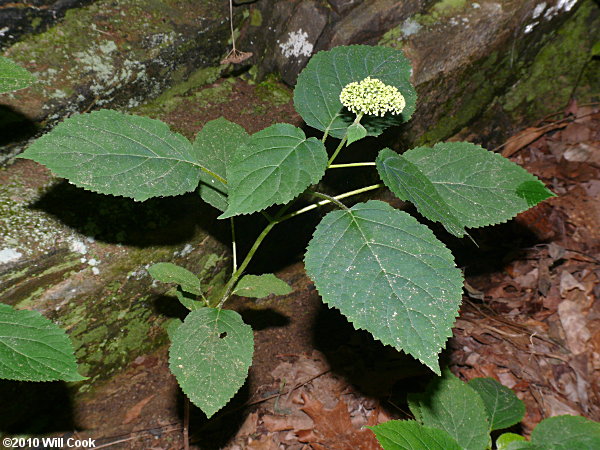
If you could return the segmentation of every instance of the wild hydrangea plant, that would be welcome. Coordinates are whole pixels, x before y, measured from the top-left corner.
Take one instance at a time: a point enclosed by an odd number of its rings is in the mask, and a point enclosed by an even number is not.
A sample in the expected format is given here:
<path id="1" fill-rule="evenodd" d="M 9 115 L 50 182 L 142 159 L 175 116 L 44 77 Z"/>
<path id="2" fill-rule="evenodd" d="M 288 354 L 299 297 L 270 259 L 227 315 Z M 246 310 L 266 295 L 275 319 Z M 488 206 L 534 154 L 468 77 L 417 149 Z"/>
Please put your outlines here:
<path id="1" fill-rule="evenodd" d="M 148 270 L 159 281 L 178 284 L 178 298 L 191 312 L 171 335 L 170 366 L 185 394 L 210 417 L 223 407 L 243 384 L 253 357 L 253 332 L 236 311 L 222 309 L 232 295 L 260 298 L 271 294 L 285 295 L 291 288 L 273 274 L 247 275 L 247 269 L 258 247 L 276 225 L 328 203 L 337 208 L 323 217 L 310 242 L 305 257 L 306 272 L 314 282 L 325 303 L 340 310 L 356 328 L 367 330 L 378 340 L 414 356 L 440 375 L 438 356 L 449 336 L 461 302 L 463 278 L 449 250 L 429 229 L 407 213 L 377 200 L 346 206 L 346 198 L 385 186 L 401 199 L 412 202 L 425 218 L 442 224 L 449 233 L 462 238 L 468 229 L 503 222 L 552 195 L 536 177 L 499 155 L 464 141 L 410 149 L 401 155 L 385 147 L 373 162 L 335 164 L 338 154 L 354 142 L 408 120 L 415 110 L 416 92 L 410 81 L 411 65 L 400 51 L 386 47 L 346 46 L 315 54 L 300 75 L 294 93 L 294 106 L 308 125 L 322 132 L 322 138 L 307 137 L 301 129 L 287 123 L 274 124 L 250 136 L 242 127 L 222 118 L 207 123 L 192 143 L 157 120 L 106 110 L 71 117 L 32 144 L 21 157 L 37 161 L 74 184 L 96 192 L 129 197 L 139 201 L 158 196 L 170 196 L 198 190 L 201 198 L 222 212 L 218 219 L 229 219 L 233 231 L 235 216 L 258 213 L 257 220 L 265 220 L 265 227 L 239 265 L 234 251 L 232 276 L 218 295 L 207 295 L 196 274 L 170 263 L 157 263 Z M 376 169 L 383 183 L 332 196 L 318 191 L 315 186 L 329 170 L 354 170 L 363 167 Z M 301 196 L 317 200 L 308 206 L 294 208 L 295 200 Z M 330 157 L 325 146 L 326 140 L 338 141 Z"/>

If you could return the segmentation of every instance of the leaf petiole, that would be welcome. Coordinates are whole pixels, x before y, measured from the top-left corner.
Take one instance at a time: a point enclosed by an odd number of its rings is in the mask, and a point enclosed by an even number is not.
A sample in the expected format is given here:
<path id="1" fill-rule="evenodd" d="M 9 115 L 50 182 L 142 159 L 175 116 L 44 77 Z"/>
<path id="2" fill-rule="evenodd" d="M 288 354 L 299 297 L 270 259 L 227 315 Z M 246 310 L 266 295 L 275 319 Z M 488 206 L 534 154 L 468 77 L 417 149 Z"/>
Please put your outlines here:
<path id="1" fill-rule="evenodd" d="M 370 166 L 376 166 L 376 162 L 359 162 L 355 163 L 337 164 L 331 164 L 328 168 L 334 169 L 339 168 L 361 167 Z"/>
<path id="2" fill-rule="evenodd" d="M 299 215 L 317 208 L 317 207 L 325 205 L 331 202 L 328 198 L 318 202 L 307 206 L 299 210 L 293 212 L 281 217 L 278 222 L 281 222 L 290 219 Z M 356 195 L 383 187 L 383 184 L 379 183 L 379 184 L 372 185 L 362 188 L 351 191 L 332 197 L 333 199 L 338 200 Z"/>
<path id="3" fill-rule="evenodd" d="M 348 139 L 348 129 L 346 129 L 344 136 L 340 142 L 338 146 L 331 157 L 328 162 L 327 168 L 331 167 L 332 164 L 342 149 L 345 145 Z M 363 113 L 359 113 L 353 123 L 354 124 L 359 124 L 363 116 Z M 327 133 L 326 131 L 324 138 L 325 140 Z"/>

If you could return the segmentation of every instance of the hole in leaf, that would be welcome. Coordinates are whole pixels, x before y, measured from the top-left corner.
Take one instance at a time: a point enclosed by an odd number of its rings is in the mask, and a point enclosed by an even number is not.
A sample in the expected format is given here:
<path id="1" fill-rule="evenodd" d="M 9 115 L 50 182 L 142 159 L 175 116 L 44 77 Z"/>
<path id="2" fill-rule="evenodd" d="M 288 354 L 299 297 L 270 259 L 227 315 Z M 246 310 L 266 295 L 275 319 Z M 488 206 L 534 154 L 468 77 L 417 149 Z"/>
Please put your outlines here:
<path id="1" fill-rule="evenodd" d="M 227 332 L 223 332 L 219 334 L 219 339 L 222 339 L 226 337 L 227 336 Z"/>

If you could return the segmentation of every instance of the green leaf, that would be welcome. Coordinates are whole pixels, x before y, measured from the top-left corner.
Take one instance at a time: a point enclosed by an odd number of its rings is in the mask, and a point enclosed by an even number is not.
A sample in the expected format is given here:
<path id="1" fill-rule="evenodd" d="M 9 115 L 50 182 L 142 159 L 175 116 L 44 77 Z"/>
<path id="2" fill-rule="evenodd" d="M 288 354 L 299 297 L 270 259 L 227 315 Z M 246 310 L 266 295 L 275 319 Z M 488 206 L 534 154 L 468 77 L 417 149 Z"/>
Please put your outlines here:
<path id="1" fill-rule="evenodd" d="M 193 190 L 197 187 L 202 167 L 194 156 L 191 143 L 181 135 L 170 131 L 167 125 L 161 121 L 139 116 L 127 115 L 113 110 L 101 110 L 71 117 L 34 142 L 21 156 L 44 164 L 57 175 L 80 187 L 104 194 L 120 195 L 142 201 L 152 197 L 179 195 Z"/>
<path id="2" fill-rule="evenodd" d="M 488 447 L 489 440 L 488 423 L 486 419 L 485 407 L 481 398 L 473 389 L 453 375 L 449 370 L 445 369 L 442 377 L 432 380 L 424 394 L 411 394 L 408 398 L 409 406 L 416 418 L 426 426 L 442 429 L 449 433 L 458 443 L 461 447 L 467 450 L 482 450 Z"/>
<path id="3" fill-rule="evenodd" d="M 169 360 L 170 367 L 184 393 L 197 406 L 210 418 L 228 402 L 244 383 L 251 363 L 254 349 L 253 333 L 251 327 L 243 323 L 240 315 L 234 311 L 209 308 L 204 308 L 191 312 L 173 334 Z"/>
<path id="4" fill-rule="evenodd" d="M 6 304 L 0 304 L 0 378 L 4 379 L 28 381 L 51 381 L 55 380 L 78 381 L 87 379 L 78 374 L 73 346 L 66 333 L 55 324 L 36 311 L 22 310 L 16 310 Z"/>
<path id="5" fill-rule="evenodd" d="M 523 419 L 525 412 L 525 408 L 524 404 L 515 394 L 512 390 L 504 386 L 492 378 L 476 378 L 469 381 L 468 385 L 477 392 L 483 401 L 487 412 L 488 421 L 490 425 L 490 431 L 504 429 L 518 423 Z"/>
<path id="6" fill-rule="evenodd" d="M 339 97 L 343 87 L 352 82 L 359 82 L 368 77 L 376 78 L 388 85 L 395 86 L 405 98 L 406 106 L 401 115 L 364 116 L 361 122 L 370 136 L 378 136 L 388 127 L 397 125 L 409 119 L 415 109 L 417 95 L 410 81 L 412 69 L 410 63 L 401 51 L 386 47 L 377 47 L 360 45 L 340 46 L 328 51 L 322 51 L 313 56 L 299 76 L 294 92 L 294 106 L 307 124 L 337 138 L 343 138 L 347 128 L 354 122 L 355 115 L 343 107 Z"/>
<path id="7" fill-rule="evenodd" d="M 600 423 L 592 421 L 580 416 L 563 415 L 545 419 L 536 426 L 531 435 L 531 442 L 535 445 L 547 450 L 587 450 L 600 448 Z"/>
<path id="8" fill-rule="evenodd" d="M 175 332 L 181 325 L 183 323 L 181 319 L 177 318 L 172 318 L 168 320 L 168 321 L 164 326 L 167 332 L 169 338 L 171 341 Z"/>
<path id="9" fill-rule="evenodd" d="M 35 81 L 35 77 L 25 69 L 21 67 L 8 58 L 0 56 L 0 93 L 15 91 L 26 87 L 30 85 Z"/>
<path id="10" fill-rule="evenodd" d="M 181 286 L 183 290 L 196 295 L 201 295 L 201 283 L 197 276 L 188 270 L 172 263 L 163 262 L 152 265 L 148 270 L 149 274 L 156 280 L 166 283 L 175 283 Z"/>
<path id="11" fill-rule="evenodd" d="M 246 146 L 239 149 L 234 162 L 227 174 L 229 186 L 229 208 L 218 218 L 222 219 L 241 214 L 247 214 L 262 210 L 274 204 L 285 204 L 303 192 L 307 187 L 318 182 L 324 174 L 327 164 L 327 152 L 322 142 L 313 137 L 307 139 L 302 130 L 290 124 L 275 124 L 252 135 Z"/>
<path id="12" fill-rule="evenodd" d="M 592 57 L 596 57 L 600 56 L 600 41 L 598 41 L 592 46 L 591 51 L 591 55 Z"/>
<path id="13" fill-rule="evenodd" d="M 196 136 L 193 146 L 196 158 L 202 165 L 218 175 L 225 180 L 227 179 L 227 169 L 232 163 L 237 150 L 246 144 L 250 137 L 243 127 L 222 118 L 207 122 L 203 128 Z M 205 172 L 200 172 L 200 179 L 199 192 L 202 199 L 214 207 L 222 211 L 226 210 L 228 206 L 227 195 L 229 186 Z"/>
<path id="14" fill-rule="evenodd" d="M 194 310 L 199 309 L 207 305 L 206 304 L 197 300 L 193 297 L 187 293 L 182 290 L 179 286 L 175 291 L 175 295 L 179 302 L 185 307 L 189 310 Z"/>
<path id="15" fill-rule="evenodd" d="M 486 150 L 476 145 L 465 142 L 449 142 L 436 144 L 433 148 L 419 147 L 408 151 L 402 155 L 420 170 L 432 183 L 455 217 L 466 227 L 480 227 L 507 221 L 519 213 L 547 198 L 554 196 L 537 178 L 516 164 L 498 154 Z"/>
<path id="16" fill-rule="evenodd" d="M 353 123 L 348 129 L 348 135 L 347 146 L 357 141 L 362 139 L 367 136 L 367 130 L 359 123 Z"/>
<path id="17" fill-rule="evenodd" d="M 515 441 L 508 443 L 506 447 L 504 447 L 504 450 L 549 450 L 548 448 L 542 447 L 535 445 L 528 441 L 521 441 L 515 440 Z"/>
<path id="18" fill-rule="evenodd" d="M 441 222 L 447 231 L 458 237 L 464 236 L 465 231 L 459 220 L 454 216 L 449 207 L 439 194 L 431 181 L 413 164 L 405 158 L 387 148 L 381 150 L 376 160 L 376 167 L 383 182 L 397 197 L 403 200 L 412 202 L 423 216 L 435 222 Z"/>
<path id="19" fill-rule="evenodd" d="M 446 431 L 434 428 L 426 427 L 414 421 L 406 420 L 393 420 L 371 427 L 366 427 L 373 431 L 380 445 L 386 450 L 463 450 L 458 444 Z"/>
<path id="20" fill-rule="evenodd" d="M 516 445 L 527 445 L 529 444 L 523 436 L 513 433 L 505 433 L 500 435 L 496 441 L 496 446 L 497 450 L 508 450 L 513 443 L 517 443 Z"/>
<path id="21" fill-rule="evenodd" d="M 359 329 L 365 329 L 382 342 L 411 354 L 439 373 L 437 357 L 449 336 L 462 298 L 462 274 L 455 266 L 451 253 L 433 234 L 430 230 L 408 214 L 379 201 L 360 203 L 345 211 L 333 211 L 326 215 L 317 227 L 307 250 L 305 260 L 306 272 L 314 282 L 325 303 L 337 308 Z"/>
<path id="22" fill-rule="evenodd" d="M 245 297 L 262 298 L 272 294 L 277 295 L 286 295 L 292 292 L 291 287 L 284 281 L 278 278 L 273 274 L 264 274 L 259 276 L 253 275 L 247 275 L 242 278 L 237 285 L 234 291 L 234 294 Z"/>

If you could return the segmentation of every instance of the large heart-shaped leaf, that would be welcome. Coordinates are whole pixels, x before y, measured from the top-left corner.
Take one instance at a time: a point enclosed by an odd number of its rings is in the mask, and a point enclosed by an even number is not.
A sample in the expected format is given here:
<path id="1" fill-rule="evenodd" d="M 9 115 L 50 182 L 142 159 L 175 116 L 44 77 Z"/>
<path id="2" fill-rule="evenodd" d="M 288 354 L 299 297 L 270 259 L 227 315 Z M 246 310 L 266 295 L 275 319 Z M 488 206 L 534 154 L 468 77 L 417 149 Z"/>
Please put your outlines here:
<path id="1" fill-rule="evenodd" d="M 364 116 L 361 122 L 370 136 L 377 136 L 388 127 L 400 124 L 410 118 L 415 109 L 417 95 L 410 81 L 412 71 L 410 63 L 401 51 L 386 47 L 377 47 L 361 45 L 335 47 L 331 50 L 320 52 L 313 56 L 304 70 L 300 73 L 294 92 L 294 106 L 307 124 L 338 138 L 342 138 L 356 117 L 344 107 L 339 97 L 343 88 L 351 82 L 359 82 L 368 77 L 372 77 L 397 88 L 406 100 L 406 106 L 400 115 Z"/>
<path id="2" fill-rule="evenodd" d="M 28 381 L 50 381 L 54 380 L 77 381 L 86 379 L 78 374 L 73 346 L 65 332 L 52 322 L 36 311 L 22 310 L 16 310 L 6 304 L 0 304 L 0 378 L 5 379 Z"/>
<path id="3" fill-rule="evenodd" d="M 262 210 L 274 204 L 285 204 L 303 192 L 306 188 L 320 180 L 324 174 L 327 164 L 327 153 L 323 143 L 315 138 L 307 138 L 302 130 L 292 125 L 283 123 L 273 125 L 252 135 L 246 146 L 239 149 L 234 162 L 227 172 L 229 195 L 229 207 L 219 218 L 226 218 L 241 214 L 247 214 Z"/>
<path id="4" fill-rule="evenodd" d="M 462 298 L 462 274 L 455 266 L 451 253 L 433 234 L 429 229 L 407 214 L 379 201 L 356 204 L 352 209 L 328 213 L 317 227 L 306 253 L 305 262 L 307 274 L 312 278 L 325 303 L 339 309 L 358 328 L 366 330 L 382 342 L 411 354 L 439 373 L 437 357 L 449 336 Z"/>
<path id="5" fill-rule="evenodd" d="M 197 135 L 193 144 L 194 151 L 197 159 L 202 165 L 220 176 L 223 180 L 227 180 L 227 169 L 231 164 L 238 149 L 246 144 L 250 137 L 243 127 L 223 118 L 207 122 Z M 228 206 L 227 196 L 228 192 L 228 185 L 205 172 L 201 172 L 200 177 L 199 192 L 202 199 L 214 207 L 222 211 L 226 210 Z"/>
<path id="6" fill-rule="evenodd" d="M 438 143 L 433 147 L 419 147 L 405 152 L 402 156 L 417 167 L 432 183 L 454 217 L 458 219 L 464 227 L 480 227 L 507 221 L 517 214 L 554 195 L 534 176 L 521 167 L 498 154 L 490 152 L 474 144 L 465 142 Z M 424 207 L 422 204 L 417 206 L 421 211 Z"/>
<path id="7" fill-rule="evenodd" d="M 227 403 L 243 384 L 247 376 L 249 366 L 251 365 L 254 348 L 253 333 L 251 327 L 245 324 L 239 314 L 233 311 L 210 308 L 204 308 L 190 312 L 183 323 L 173 333 L 169 361 L 170 368 L 183 391 L 193 403 L 201 409 L 210 418 Z"/>
<path id="8" fill-rule="evenodd" d="M 410 394 L 408 400 L 410 409 L 417 420 L 426 426 L 444 430 L 457 441 L 464 450 L 482 450 L 487 448 L 490 441 L 485 407 L 483 401 L 473 389 L 453 375 L 450 371 L 445 369 L 442 377 L 432 380 L 423 394 Z"/>
<path id="9" fill-rule="evenodd" d="M 0 56 L 0 93 L 9 92 L 21 89 L 27 87 L 35 81 L 35 77 L 25 69 L 21 67 L 8 58 Z"/>
<path id="10" fill-rule="evenodd" d="M 183 136 L 173 132 L 161 121 L 139 116 L 128 115 L 112 110 L 101 110 L 86 114 L 76 115 L 64 121 L 47 134 L 35 141 L 21 156 L 44 164 L 57 175 L 67 179 L 73 184 L 99 193 L 125 196 L 140 201 L 153 197 L 177 195 L 194 190 L 198 184 L 202 165 L 194 156 L 191 143 Z"/>

